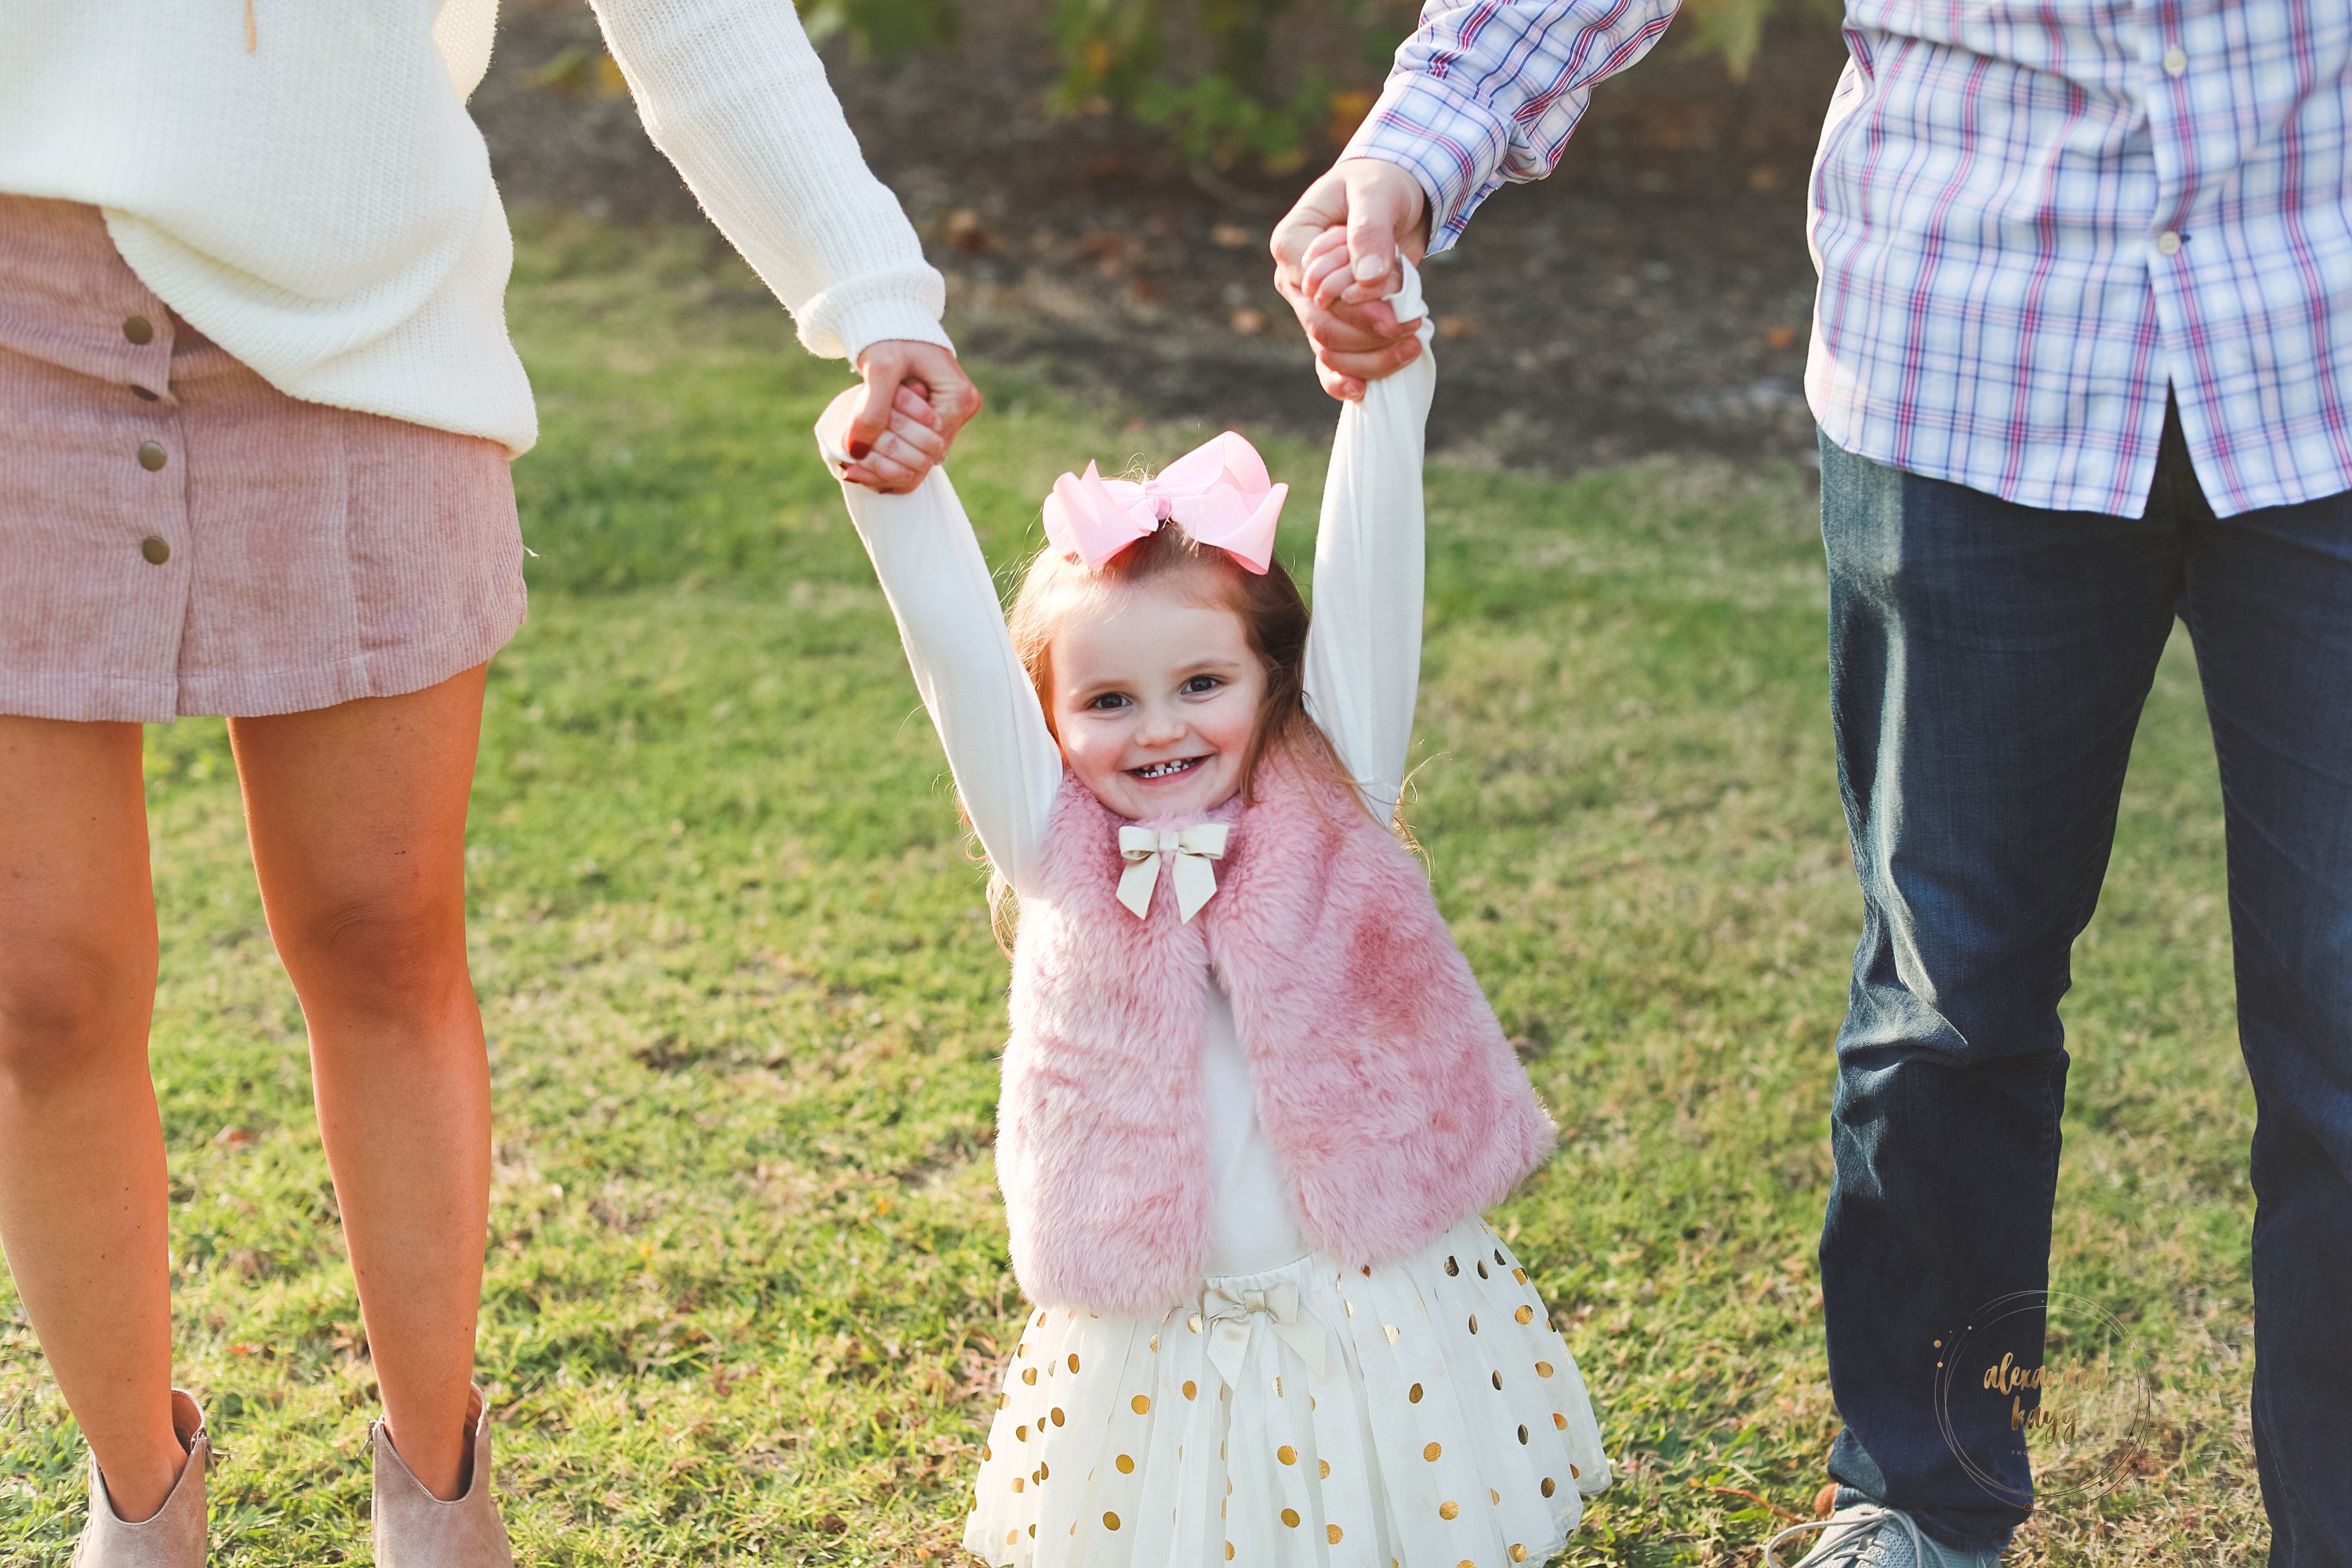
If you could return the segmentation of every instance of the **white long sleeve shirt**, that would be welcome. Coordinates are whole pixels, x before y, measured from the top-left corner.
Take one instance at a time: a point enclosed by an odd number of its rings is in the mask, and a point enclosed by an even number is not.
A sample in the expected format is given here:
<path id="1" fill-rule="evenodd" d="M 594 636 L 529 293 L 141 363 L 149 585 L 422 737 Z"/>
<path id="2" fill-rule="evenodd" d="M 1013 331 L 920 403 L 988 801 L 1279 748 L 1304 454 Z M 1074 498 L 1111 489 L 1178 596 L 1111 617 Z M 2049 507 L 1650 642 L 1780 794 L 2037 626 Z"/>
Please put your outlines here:
<path id="1" fill-rule="evenodd" d="M 503 300 L 513 249 L 482 139 L 463 104 L 489 63 L 497 0 L 254 0 L 250 12 L 237 0 L 0 1 L 0 192 L 97 205 L 127 264 L 173 309 L 289 395 L 497 440 L 519 455 L 537 438 L 531 390 L 504 327 Z M 788 0 L 599 0 L 599 16 L 655 141 L 674 159 L 709 213 L 796 318 L 803 342 L 819 355 L 850 355 L 884 338 L 948 342 L 939 325 L 945 291 L 894 197 L 869 172 Z"/>
<path id="2" fill-rule="evenodd" d="M 1392 815 L 1404 778 L 1418 684 L 1424 582 L 1423 437 L 1434 384 L 1433 357 L 1429 353 L 1342 408 L 1327 479 L 1318 530 L 1305 686 L 1309 713 L 1378 812 Z M 940 735 L 963 804 L 991 862 L 1019 894 L 1034 888 L 1046 828 L 1064 775 L 1060 752 L 1009 637 L 989 569 L 944 468 L 908 496 L 885 496 L 845 483 L 844 496 L 896 616 L 919 694 Z M 1279 1267 L 1307 1252 L 1279 1164 L 1257 1115 L 1251 1070 L 1223 991 L 1210 977 L 1202 1071 L 1213 1210 L 1211 1275 L 1249 1274 Z M 818 430 L 829 461 L 838 461 L 847 398 L 830 409 Z M 1405 320 L 1420 309 L 1417 279 L 1395 303 Z"/>

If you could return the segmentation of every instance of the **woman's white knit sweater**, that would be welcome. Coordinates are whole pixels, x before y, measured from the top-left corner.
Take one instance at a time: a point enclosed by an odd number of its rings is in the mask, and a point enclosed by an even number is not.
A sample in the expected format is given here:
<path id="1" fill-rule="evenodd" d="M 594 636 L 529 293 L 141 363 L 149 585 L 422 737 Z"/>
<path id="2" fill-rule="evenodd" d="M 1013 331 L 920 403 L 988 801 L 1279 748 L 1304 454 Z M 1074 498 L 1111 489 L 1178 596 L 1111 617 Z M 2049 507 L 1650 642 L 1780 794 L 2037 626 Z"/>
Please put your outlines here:
<path id="1" fill-rule="evenodd" d="M 126 262 L 175 311 L 291 396 L 498 440 L 519 455 L 537 438 L 530 388 L 504 329 L 503 300 L 513 249 L 482 140 L 463 104 L 489 62 L 497 0 L 252 0 L 250 32 L 245 0 L 0 0 L 0 191 L 98 205 Z M 939 326 L 944 289 L 893 195 L 869 172 L 789 0 L 597 0 L 598 15 L 654 140 L 677 163 L 706 210 L 796 318 L 803 343 L 820 356 L 850 356 L 887 338 L 949 342 Z"/>

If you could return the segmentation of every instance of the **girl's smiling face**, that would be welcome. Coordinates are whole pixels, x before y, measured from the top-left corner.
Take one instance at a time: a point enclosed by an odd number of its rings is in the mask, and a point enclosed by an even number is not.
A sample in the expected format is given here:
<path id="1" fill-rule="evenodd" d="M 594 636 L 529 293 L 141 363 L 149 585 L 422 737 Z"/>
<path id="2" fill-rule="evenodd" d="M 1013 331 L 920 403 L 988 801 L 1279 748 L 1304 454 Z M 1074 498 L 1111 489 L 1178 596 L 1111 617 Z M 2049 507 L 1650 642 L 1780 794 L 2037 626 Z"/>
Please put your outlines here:
<path id="1" fill-rule="evenodd" d="M 1199 578 L 1181 573 L 1110 590 L 1066 613 L 1050 642 L 1054 725 L 1066 765 L 1111 812 L 1133 819 L 1206 813 L 1241 792 L 1243 766 L 1260 717 L 1267 678 L 1237 613 L 1201 595 Z"/>

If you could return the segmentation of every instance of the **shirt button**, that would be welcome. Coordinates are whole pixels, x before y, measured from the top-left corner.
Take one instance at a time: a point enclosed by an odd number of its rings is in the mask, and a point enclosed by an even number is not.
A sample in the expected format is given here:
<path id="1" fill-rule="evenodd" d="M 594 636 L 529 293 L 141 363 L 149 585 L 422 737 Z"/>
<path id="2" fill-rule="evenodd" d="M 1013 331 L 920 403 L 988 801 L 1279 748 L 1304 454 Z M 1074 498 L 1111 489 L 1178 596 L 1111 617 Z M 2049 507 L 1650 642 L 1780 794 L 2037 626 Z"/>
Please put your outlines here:
<path id="1" fill-rule="evenodd" d="M 2165 230 L 2157 238 L 2157 247 L 2161 254 L 2169 257 L 2177 254 L 2182 247 L 2182 238 L 2176 231 Z"/>
<path id="2" fill-rule="evenodd" d="M 2168 75 L 2177 78 L 2184 74 L 2188 67 L 2189 61 L 2185 51 L 2177 46 L 2167 50 L 2162 58 L 2162 68 Z"/>
<path id="3" fill-rule="evenodd" d="M 168 454 L 161 443 L 151 440 L 141 443 L 137 450 L 137 460 L 142 468 L 152 472 L 164 468 L 168 460 Z"/>
<path id="4" fill-rule="evenodd" d="M 143 540 L 140 547 L 142 557 L 151 564 L 161 565 L 169 561 L 171 549 L 167 542 L 159 536 L 150 536 Z"/>
<path id="5" fill-rule="evenodd" d="M 146 317 L 133 314 L 122 322 L 123 336 L 133 345 L 144 345 L 152 341 L 154 331 L 152 324 Z"/>

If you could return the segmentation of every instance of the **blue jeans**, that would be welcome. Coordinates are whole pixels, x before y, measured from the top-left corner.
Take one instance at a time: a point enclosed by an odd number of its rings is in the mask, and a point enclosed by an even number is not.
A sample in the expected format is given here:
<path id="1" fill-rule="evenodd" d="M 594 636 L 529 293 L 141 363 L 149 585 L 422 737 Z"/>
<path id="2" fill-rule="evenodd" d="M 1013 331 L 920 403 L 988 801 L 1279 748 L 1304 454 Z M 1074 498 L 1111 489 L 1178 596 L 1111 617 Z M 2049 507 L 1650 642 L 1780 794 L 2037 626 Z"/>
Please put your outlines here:
<path id="1" fill-rule="evenodd" d="M 1934 1398 L 1937 1342 L 2000 1297 L 2045 1289 L 2067 1059 L 2057 1005 L 2070 985 L 2070 945 L 2092 916 L 2107 861 L 2133 732 L 2176 615 L 2193 637 L 2222 780 L 2242 1047 L 2255 1095 L 2253 1279 L 2257 1307 L 2252 1424 L 2276 1568 L 2352 1565 L 2352 494 L 2217 521 L 2171 420 L 2144 518 L 2039 510 L 1877 464 L 1821 442 L 1833 705 L 1842 787 L 1864 903 L 1832 1115 L 1835 1173 L 1821 1249 L 1831 1381 L 1843 1423 L 1830 1473 L 1962 1551 L 1999 1552 L 2028 1510 L 2031 1479 L 2008 1400 L 1951 1398 L 1948 1442 Z M 1970 1349 L 2042 1363 L 2042 1317 L 2009 1316 Z M 1955 1445 L 1996 1485 L 1970 1477 Z"/>

